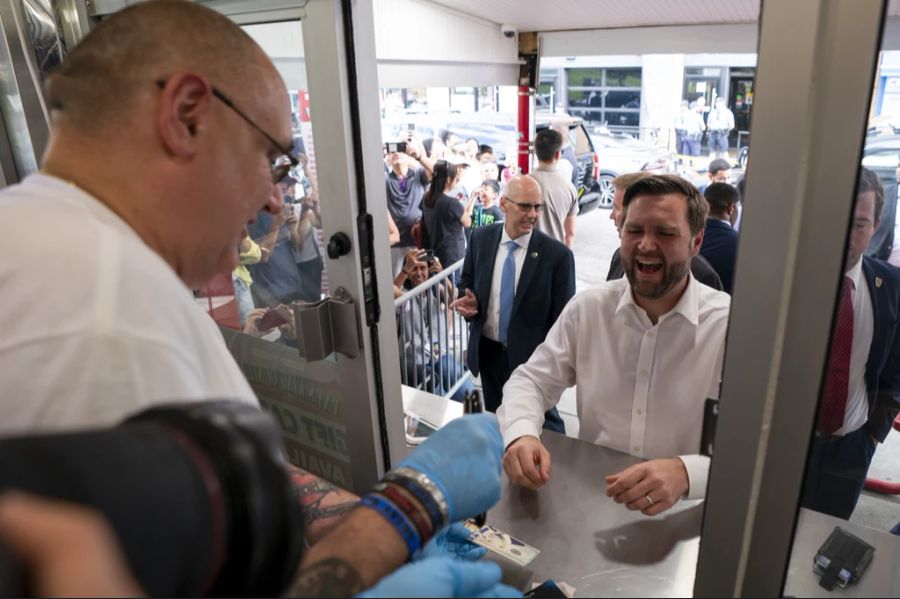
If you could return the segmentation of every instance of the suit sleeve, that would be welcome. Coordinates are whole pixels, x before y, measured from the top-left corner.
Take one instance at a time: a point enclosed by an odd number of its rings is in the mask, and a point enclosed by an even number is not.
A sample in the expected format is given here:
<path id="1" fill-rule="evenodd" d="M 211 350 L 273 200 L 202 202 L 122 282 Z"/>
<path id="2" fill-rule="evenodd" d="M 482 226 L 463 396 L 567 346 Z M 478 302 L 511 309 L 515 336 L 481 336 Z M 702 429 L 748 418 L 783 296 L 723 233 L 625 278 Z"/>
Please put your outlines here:
<path id="1" fill-rule="evenodd" d="M 478 243 L 476 239 L 477 232 L 474 233 L 466 250 L 463 266 L 458 286 L 460 298 L 464 295 L 466 290 L 471 290 L 475 295 L 475 265 L 476 259 L 475 255 L 476 251 L 475 248 Z M 476 297 L 478 301 L 479 314 L 482 310 L 480 299 Z"/>
<path id="2" fill-rule="evenodd" d="M 892 423 L 900 411 L 900 322 L 895 330 L 886 365 L 879 380 L 878 389 L 874 407 L 866 423 L 865 427 L 870 434 L 883 443 L 892 428 Z M 894 282 L 898 282 L 895 277 Z"/>

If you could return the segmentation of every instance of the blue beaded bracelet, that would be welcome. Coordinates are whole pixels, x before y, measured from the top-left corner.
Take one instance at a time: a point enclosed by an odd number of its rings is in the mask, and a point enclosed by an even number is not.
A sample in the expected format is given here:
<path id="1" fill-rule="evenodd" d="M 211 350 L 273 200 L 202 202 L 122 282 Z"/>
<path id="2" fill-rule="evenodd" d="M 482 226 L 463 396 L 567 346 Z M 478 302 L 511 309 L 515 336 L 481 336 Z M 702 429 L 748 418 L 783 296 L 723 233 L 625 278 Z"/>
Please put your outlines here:
<path id="1" fill-rule="evenodd" d="M 417 529 L 407 516 L 396 506 L 381 494 L 369 493 L 361 499 L 360 504 L 368 507 L 378 512 L 394 527 L 403 539 L 407 547 L 410 559 L 414 558 L 422 547 L 422 539 Z"/>

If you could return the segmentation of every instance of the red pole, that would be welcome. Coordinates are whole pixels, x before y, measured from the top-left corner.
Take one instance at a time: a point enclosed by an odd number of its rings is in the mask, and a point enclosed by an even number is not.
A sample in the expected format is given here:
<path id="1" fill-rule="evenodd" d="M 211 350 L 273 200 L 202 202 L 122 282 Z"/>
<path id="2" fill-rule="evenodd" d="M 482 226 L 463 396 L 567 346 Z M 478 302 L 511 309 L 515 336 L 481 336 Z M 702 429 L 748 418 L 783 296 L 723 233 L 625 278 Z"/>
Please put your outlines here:
<path id="1" fill-rule="evenodd" d="M 518 93 L 518 166 L 522 174 L 527 174 L 530 169 L 530 153 L 529 149 L 530 137 L 531 89 L 527 86 L 519 86 Z"/>

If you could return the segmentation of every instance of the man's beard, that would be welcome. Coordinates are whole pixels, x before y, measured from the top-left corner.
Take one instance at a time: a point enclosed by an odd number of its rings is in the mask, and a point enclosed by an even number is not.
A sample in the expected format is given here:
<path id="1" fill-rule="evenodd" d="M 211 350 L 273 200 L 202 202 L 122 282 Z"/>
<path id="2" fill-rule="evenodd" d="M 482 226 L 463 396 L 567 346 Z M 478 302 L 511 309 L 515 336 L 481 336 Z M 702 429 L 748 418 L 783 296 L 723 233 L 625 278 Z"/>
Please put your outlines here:
<path id="1" fill-rule="evenodd" d="M 628 261 L 623 254 L 623 263 L 626 276 L 635 295 L 648 299 L 655 300 L 664 296 L 681 282 L 690 270 L 691 257 L 682 262 L 669 264 L 663 260 L 663 278 L 656 284 L 642 283 L 637 280 L 637 260 L 634 256 Z"/>

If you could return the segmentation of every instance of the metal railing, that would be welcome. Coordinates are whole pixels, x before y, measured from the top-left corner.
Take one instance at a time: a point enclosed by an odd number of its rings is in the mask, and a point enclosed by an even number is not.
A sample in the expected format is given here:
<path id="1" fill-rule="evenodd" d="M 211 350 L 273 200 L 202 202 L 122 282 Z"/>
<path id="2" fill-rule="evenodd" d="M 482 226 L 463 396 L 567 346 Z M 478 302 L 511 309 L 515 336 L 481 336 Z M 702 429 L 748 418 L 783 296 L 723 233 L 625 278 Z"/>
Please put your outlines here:
<path id="1" fill-rule="evenodd" d="M 402 384 L 446 397 L 452 397 L 472 376 L 466 367 L 464 358 L 468 340 L 468 326 L 464 319 L 450 308 L 450 304 L 456 297 L 457 291 L 453 281 L 456 274 L 462 270 L 462 259 L 396 299 L 394 304 L 397 323 Z"/>

